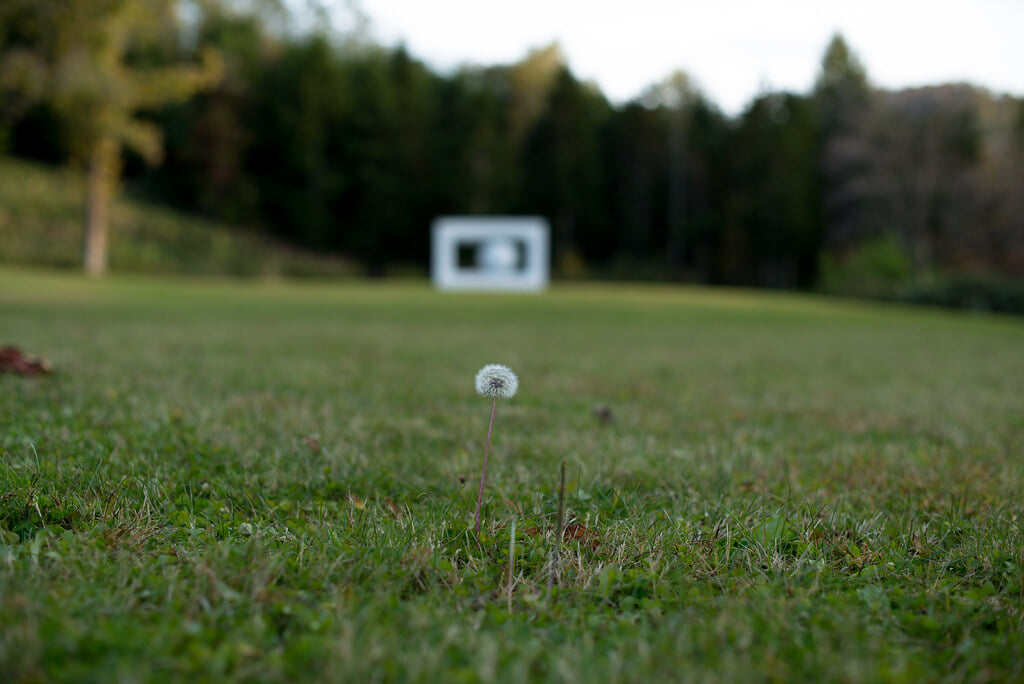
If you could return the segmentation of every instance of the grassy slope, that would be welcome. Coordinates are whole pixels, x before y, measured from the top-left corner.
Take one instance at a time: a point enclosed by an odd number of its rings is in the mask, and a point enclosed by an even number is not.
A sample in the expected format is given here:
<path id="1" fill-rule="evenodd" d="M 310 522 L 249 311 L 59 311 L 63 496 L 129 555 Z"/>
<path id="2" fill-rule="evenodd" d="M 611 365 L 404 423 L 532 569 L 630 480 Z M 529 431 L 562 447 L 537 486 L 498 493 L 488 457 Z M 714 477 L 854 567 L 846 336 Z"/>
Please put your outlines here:
<path id="1" fill-rule="evenodd" d="M 260 236 L 122 197 L 113 207 L 110 261 L 112 270 L 124 272 L 253 275 L 347 275 L 354 270 L 352 265 L 286 248 Z M 78 268 L 81 262 L 83 199 L 83 182 L 80 174 L 0 156 L 0 263 L 41 265 L 64 268 Z"/>
<path id="2" fill-rule="evenodd" d="M 839 304 L 814 299 L 684 289 L 565 287 L 541 297 L 442 296 L 419 285 L 329 287 L 119 279 L 93 283 L 76 278 L 0 269 L 0 339 L 48 356 L 59 372 L 49 379 L 0 378 L 0 669 L 24 680 L 215 678 L 459 681 L 529 678 L 576 681 L 812 679 L 835 681 L 999 680 L 1024 677 L 1022 517 L 1024 410 L 1024 326 L 1016 320 Z M 520 395 L 498 408 L 481 543 L 470 528 L 490 404 L 472 393 L 473 374 L 492 360 L 509 364 L 521 375 Z M 559 460 L 568 461 L 570 516 L 597 534 L 597 546 L 563 545 L 563 582 L 551 604 L 543 601 L 550 536 L 521 533 L 553 522 Z M 514 520 L 518 532 L 509 612 L 509 531 Z M 616 422 L 598 425 L 590 410 L 600 401 L 611 406 Z"/>

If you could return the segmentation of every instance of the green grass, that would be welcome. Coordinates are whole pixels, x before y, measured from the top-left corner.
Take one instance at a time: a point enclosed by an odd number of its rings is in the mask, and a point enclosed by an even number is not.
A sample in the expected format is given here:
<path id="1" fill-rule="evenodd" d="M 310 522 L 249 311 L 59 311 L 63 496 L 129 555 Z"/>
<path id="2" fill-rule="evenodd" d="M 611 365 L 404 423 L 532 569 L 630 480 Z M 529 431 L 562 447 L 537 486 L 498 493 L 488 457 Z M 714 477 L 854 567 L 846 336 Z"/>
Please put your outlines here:
<path id="1" fill-rule="evenodd" d="M 436 294 L 420 283 L 334 286 L 118 278 L 100 281 L 0 268 L 0 338 L 51 359 L 57 374 L 35 379 L 0 375 L 0 669 L 12 681 L 492 681 L 1019 681 L 1024 675 L 1024 507 L 1024 327 L 1020 320 L 727 291 L 664 288 L 565 286 L 539 297 Z M 480 539 L 471 530 L 490 404 L 473 393 L 473 375 L 487 362 L 506 363 L 520 374 L 520 393 L 498 407 Z M 545 598 L 560 461 L 568 463 L 567 515 L 597 536 L 561 546 L 561 584 Z M 603 425 L 591 411 L 607 403 L 616 420 Z M 509 534 L 517 529 L 509 586 Z"/>
<path id="2" fill-rule="evenodd" d="M 340 259 L 320 256 L 281 245 L 262 235 L 194 217 L 127 197 L 122 194 L 113 204 L 111 220 L 110 266 L 116 272 L 259 276 L 351 276 L 357 269 L 355 265 Z M 80 172 L 43 166 L 0 155 L 0 263 L 44 266 L 74 270 L 81 269 L 84 180 Z"/>

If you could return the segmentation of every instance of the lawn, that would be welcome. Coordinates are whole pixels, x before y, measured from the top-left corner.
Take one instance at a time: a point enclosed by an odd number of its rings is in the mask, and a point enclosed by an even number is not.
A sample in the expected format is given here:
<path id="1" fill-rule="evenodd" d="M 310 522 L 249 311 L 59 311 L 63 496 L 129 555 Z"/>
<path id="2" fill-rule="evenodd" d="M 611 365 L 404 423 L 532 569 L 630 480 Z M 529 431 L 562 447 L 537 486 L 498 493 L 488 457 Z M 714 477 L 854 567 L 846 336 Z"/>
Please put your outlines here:
<path id="1" fill-rule="evenodd" d="M 419 283 L 335 285 L 116 277 L 104 280 L 0 268 L 0 341 L 49 358 L 56 372 L 40 378 L 0 375 L 0 670 L 12 681 L 603 681 L 1019 681 L 1024 675 L 1024 322 L 1018 319 L 856 304 L 808 297 L 668 287 L 559 286 L 543 296 L 442 295 Z M 490 362 L 508 364 L 519 374 L 520 392 L 497 406 L 479 539 L 472 521 L 491 404 L 472 389 L 475 373 Z M 558 582 L 547 596 L 563 460 L 568 533 L 558 550 Z"/>

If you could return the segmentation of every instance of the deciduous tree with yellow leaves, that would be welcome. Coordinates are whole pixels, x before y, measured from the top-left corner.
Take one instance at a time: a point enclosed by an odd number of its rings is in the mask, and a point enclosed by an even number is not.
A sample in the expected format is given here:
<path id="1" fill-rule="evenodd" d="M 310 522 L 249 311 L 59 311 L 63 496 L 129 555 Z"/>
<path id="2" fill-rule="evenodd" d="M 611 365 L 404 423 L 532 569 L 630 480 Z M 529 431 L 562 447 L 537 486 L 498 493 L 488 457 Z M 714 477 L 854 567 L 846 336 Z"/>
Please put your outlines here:
<path id="1" fill-rule="evenodd" d="M 119 185 L 123 149 L 130 148 L 150 164 L 160 163 L 163 153 L 161 129 L 140 117 L 139 112 L 186 99 L 218 82 L 222 71 L 219 57 L 212 51 L 193 52 L 184 48 L 178 37 L 180 4 L 172 0 L 7 0 L 0 14 L 0 23 L 6 26 L 0 45 L 0 90 L 24 100 L 46 101 L 64 121 L 72 153 L 86 167 L 83 255 L 85 272 L 96 277 L 106 272 L 109 237 L 109 207 Z"/>

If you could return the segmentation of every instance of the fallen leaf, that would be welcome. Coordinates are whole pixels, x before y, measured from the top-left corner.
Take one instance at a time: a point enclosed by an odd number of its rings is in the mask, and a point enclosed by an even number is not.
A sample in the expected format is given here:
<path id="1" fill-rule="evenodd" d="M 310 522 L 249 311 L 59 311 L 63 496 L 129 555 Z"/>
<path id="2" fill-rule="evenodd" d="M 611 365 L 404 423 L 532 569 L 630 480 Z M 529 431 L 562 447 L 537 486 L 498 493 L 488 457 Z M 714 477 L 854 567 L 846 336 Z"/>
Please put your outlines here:
<path id="1" fill-rule="evenodd" d="M 578 523 L 571 523 L 564 528 L 563 535 L 563 541 L 567 542 L 572 540 L 576 540 L 582 545 L 586 546 L 592 550 L 596 549 L 599 544 L 599 535 L 595 532 Z"/>
<path id="2" fill-rule="evenodd" d="M 19 348 L 9 345 L 0 348 L 0 372 L 12 372 L 24 376 L 33 376 L 52 373 L 52 366 L 44 357 L 28 358 Z"/>
<path id="3" fill-rule="evenodd" d="M 599 544 L 599 536 L 597 532 L 590 530 L 583 525 L 578 523 L 570 523 L 563 529 L 563 541 L 568 542 L 574 540 L 592 550 L 596 549 Z M 537 526 L 532 526 L 522 530 L 523 534 L 530 537 L 537 537 L 554 528 L 550 527 L 544 528 Z"/>

